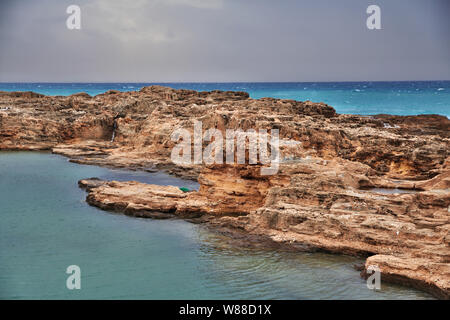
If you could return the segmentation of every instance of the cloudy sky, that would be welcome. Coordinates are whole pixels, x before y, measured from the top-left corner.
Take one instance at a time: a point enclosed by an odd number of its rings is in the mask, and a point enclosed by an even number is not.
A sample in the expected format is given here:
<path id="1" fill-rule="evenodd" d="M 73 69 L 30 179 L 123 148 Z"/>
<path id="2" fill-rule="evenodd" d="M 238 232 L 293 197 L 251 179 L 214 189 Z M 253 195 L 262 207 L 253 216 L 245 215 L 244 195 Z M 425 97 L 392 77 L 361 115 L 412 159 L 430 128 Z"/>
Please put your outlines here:
<path id="1" fill-rule="evenodd" d="M 28 81 L 33 82 L 149 82 L 308 81 L 418 80 L 450 80 L 450 1 L 444 0 L 189 0 L 0 0 L 0 82 Z M 368 30 L 366 26 L 366 8 L 372 4 L 380 5 L 382 30 Z M 81 7 L 81 30 L 68 30 L 66 26 L 66 9 L 71 3 Z"/>

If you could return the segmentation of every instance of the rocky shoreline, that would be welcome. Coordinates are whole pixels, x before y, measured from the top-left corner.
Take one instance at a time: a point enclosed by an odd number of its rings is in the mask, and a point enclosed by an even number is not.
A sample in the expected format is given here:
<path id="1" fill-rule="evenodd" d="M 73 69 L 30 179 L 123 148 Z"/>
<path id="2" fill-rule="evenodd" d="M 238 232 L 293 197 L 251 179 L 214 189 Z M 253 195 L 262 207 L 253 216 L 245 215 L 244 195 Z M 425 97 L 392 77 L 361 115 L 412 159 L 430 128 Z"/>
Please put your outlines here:
<path id="1" fill-rule="evenodd" d="M 450 299 L 450 120 L 443 116 L 429 115 L 403 117 L 390 115 L 364 116 L 338 114 L 327 104 L 267 98 L 253 100 L 245 92 L 200 92 L 153 86 L 133 92 L 111 91 L 92 97 L 84 93 L 63 97 L 52 97 L 29 92 L 0 92 L 0 150 L 48 150 L 68 157 L 76 163 L 151 171 L 163 170 L 183 178 L 197 180 L 200 184 L 199 192 L 184 192 L 177 187 L 148 185 L 135 182 L 102 181 L 89 179 L 80 181 L 80 186 L 88 190 L 87 202 L 104 210 L 122 212 L 128 215 L 161 219 L 173 216 L 204 223 L 220 232 L 232 234 L 236 242 L 289 247 L 294 250 L 321 251 L 368 256 L 361 276 L 366 276 L 369 265 L 376 265 L 382 272 L 382 281 L 395 282 L 418 288 L 443 299 Z M 260 164 L 222 165 L 176 165 L 169 158 L 175 143 L 171 139 L 171 133 L 178 128 L 192 130 L 193 120 L 202 121 L 204 128 L 231 129 L 279 129 L 281 157 L 278 175 L 261 176 Z"/>

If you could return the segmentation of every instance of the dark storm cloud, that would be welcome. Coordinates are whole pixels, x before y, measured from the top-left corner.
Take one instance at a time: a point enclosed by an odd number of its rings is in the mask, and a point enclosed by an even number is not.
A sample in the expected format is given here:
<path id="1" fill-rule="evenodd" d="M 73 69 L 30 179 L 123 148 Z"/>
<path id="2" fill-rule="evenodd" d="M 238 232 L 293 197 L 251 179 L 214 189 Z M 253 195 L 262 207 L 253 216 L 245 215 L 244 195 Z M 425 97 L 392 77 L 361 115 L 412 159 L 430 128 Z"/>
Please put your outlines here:
<path id="1" fill-rule="evenodd" d="M 450 79 L 450 5 L 448 0 L 370 0 L 313 1 L 231 0 L 136 0 L 132 1 L 114 0 L 18 0 L 14 1 L 2 0 L 0 6 L 0 81 L 218 81 L 307 81 L 404 80 Z M 367 30 L 366 25 L 366 8 L 371 4 L 378 4 L 382 11 L 382 30 Z M 80 5 L 82 15 L 82 30 L 67 30 L 65 23 L 67 18 L 66 7 L 72 4 Z"/>

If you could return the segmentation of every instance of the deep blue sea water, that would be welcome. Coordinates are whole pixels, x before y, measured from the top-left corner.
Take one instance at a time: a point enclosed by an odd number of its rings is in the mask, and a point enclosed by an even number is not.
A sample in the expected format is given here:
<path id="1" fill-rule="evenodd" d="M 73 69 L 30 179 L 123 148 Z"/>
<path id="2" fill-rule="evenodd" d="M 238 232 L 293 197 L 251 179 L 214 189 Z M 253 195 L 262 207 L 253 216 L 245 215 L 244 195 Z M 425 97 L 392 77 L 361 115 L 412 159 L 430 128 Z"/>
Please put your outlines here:
<path id="1" fill-rule="evenodd" d="M 436 114 L 444 115 L 450 118 L 450 81 L 416 81 L 414 82 L 333 82 L 275 83 L 0 83 L 0 90 L 9 91 L 33 91 L 48 95 L 68 95 L 79 92 L 86 92 L 91 95 L 102 93 L 111 89 L 123 91 L 133 91 L 149 85 L 156 84 L 167 86 L 178 89 L 190 89 L 202 91 L 219 90 L 246 91 L 253 98 L 271 97 L 278 98 L 300 100 L 310 100 L 314 102 L 324 102 L 332 106 L 340 113 L 368 115 L 385 113 L 399 115 Z"/>

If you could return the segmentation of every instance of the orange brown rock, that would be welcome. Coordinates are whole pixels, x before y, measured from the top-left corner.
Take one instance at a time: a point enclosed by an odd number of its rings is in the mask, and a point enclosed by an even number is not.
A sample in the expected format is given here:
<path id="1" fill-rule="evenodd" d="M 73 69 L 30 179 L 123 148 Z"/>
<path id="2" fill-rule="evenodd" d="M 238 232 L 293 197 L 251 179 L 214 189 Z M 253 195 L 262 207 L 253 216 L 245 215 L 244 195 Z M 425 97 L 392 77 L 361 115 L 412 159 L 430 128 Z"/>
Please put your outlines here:
<path id="1" fill-rule="evenodd" d="M 0 93 L 0 150 L 49 150 L 67 156 L 74 162 L 152 171 L 161 170 L 189 179 L 199 179 L 200 191 L 184 193 L 176 187 L 147 185 L 135 182 L 127 182 L 84 180 L 79 183 L 88 190 L 87 202 L 103 209 L 138 216 L 161 218 L 176 216 L 184 218 L 201 218 L 214 228 L 267 240 L 299 250 L 324 250 L 330 252 L 368 256 L 365 266 L 376 265 L 381 269 L 382 279 L 412 286 L 425 290 L 440 298 L 450 299 L 450 120 L 443 116 L 429 115 L 403 117 L 386 115 L 364 116 L 338 114 L 327 104 L 267 98 L 255 100 L 242 92 L 198 92 L 153 86 L 134 92 L 111 91 L 92 97 L 83 93 L 66 97 L 50 97 L 32 93 Z M 170 160 L 170 152 L 175 144 L 170 137 L 175 128 L 186 128 L 192 132 L 193 120 L 202 121 L 203 128 L 232 129 L 280 129 L 282 159 L 278 175 L 260 176 L 260 165 L 175 165 Z M 376 188 L 392 189 L 393 193 L 379 192 Z"/>

